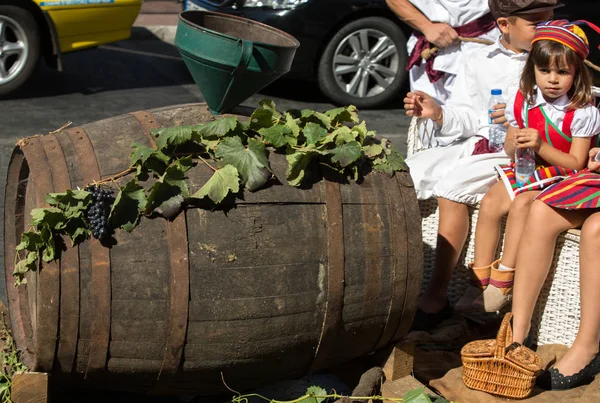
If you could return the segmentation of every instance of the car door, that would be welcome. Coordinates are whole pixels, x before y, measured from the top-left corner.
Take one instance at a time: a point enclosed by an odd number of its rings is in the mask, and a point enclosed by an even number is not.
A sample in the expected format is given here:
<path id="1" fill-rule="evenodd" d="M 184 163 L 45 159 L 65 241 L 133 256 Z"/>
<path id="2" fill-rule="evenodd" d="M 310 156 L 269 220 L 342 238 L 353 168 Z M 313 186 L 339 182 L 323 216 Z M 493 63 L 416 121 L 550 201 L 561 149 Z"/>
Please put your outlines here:
<path id="1" fill-rule="evenodd" d="M 62 53 L 74 51 L 120 40 L 130 37 L 130 30 L 141 8 L 142 0 L 33 0 L 43 10 L 47 12 L 55 26 Z"/>

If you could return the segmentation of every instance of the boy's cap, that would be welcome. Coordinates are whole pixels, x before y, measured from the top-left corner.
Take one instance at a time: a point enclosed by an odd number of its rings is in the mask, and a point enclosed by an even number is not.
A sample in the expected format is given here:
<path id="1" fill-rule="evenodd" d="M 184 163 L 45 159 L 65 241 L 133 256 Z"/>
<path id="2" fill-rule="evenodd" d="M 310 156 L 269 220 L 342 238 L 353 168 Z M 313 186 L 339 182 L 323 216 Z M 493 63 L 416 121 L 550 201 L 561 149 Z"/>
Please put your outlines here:
<path id="1" fill-rule="evenodd" d="M 489 5 L 492 15 L 496 18 L 514 16 L 524 14 L 534 13 L 556 9 L 565 5 L 557 0 L 489 0 Z"/>

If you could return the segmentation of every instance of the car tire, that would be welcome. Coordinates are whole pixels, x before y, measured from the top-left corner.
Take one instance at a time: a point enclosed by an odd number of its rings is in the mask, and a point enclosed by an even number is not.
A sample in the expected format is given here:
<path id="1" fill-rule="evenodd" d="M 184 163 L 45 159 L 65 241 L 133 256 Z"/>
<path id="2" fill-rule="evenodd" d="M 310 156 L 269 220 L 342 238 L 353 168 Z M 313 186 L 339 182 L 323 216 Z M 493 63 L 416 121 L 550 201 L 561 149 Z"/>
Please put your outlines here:
<path id="1" fill-rule="evenodd" d="M 353 21 L 342 27 L 329 41 L 321 57 L 318 67 L 318 81 L 321 91 L 336 104 L 341 105 L 352 104 L 361 109 L 366 109 L 378 107 L 390 101 L 397 96 L 407 77 L 407 73 L 405 67 L 408 59 L 405 36 L 401 29 L 391 20 L 380 17 L 368 17 Z M 362 88 L 354 88 L 352 80 L 359 81 L 359 87 L 366 74 L 367 79 L 366 92 Z M 377 61 L 377 57 L 391 52 L 392 44 L 396 54 Z M 357 54 L 357 46 L 362 53 L 368 49 L 368 58 L 364 59 L 364 54 Z M 363 39 L 366 32 L 368 46 L 364 46 Z M 384 44 L 377 48 L 377 44 L 386 37 Z M 387 84 L 380 85 L 382 77 Z M 335 73 L 336 68 L 338 73 L 344 71 L 343 75 Z M 347 59 L 339 59 L 340 55 Z"/>
<path id="2" fill-rule="evenodd" d="M 0 34 L 5 36 L 0 38 L 0 43 L 4 41 L 4 52 L 0 51 L 0 96 L 5 96 L 15 91 L 24 85 L 29 79 L 35 71 L 40 60 L 41 50 L 41 45 L 40 30 L 35 18 L 31 13 L 22 8 L 14 6 L 0 6 L 0 23 L 3 23 L 5 29 Z M 14 47 L 10 50 L 11 54 L 7 52 L 7 43 L 20 44 L 22 47 L 21 53 L 17 54 Z"/>

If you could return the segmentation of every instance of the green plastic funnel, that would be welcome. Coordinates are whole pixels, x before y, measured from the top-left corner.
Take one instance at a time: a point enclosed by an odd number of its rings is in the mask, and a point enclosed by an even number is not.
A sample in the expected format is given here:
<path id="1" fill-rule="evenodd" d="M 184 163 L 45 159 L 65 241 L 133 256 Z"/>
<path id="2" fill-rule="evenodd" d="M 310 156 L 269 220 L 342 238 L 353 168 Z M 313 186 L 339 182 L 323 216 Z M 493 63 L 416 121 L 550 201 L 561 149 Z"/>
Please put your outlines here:
<path id="1" fill-rule="evenodd" d="M 289 34 L 261 23 L 240 17 L 208 11 L 183 11 L 180 15 L 175 39 L 175 43 L 194 80 L 202 93 L 212 113 L 217 114 L 229 111 L 258 91 L 289 71 L 299 42 Z"/>

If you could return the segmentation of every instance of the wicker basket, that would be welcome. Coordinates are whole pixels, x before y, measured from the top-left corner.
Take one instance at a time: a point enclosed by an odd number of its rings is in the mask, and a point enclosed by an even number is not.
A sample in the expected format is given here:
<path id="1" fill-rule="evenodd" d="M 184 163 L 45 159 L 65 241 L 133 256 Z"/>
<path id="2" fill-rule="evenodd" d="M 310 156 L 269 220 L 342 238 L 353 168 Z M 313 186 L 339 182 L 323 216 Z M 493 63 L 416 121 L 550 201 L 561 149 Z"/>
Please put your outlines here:
<path id="1" fill-rule="evenodd" d="M 492 340 L 479 340 L 468 343 L 461 349 L 461 355 L 463 366 L 463 381 L 467 387 L 500 396 L 511 398 L 525 398 L 531 394 L 537 376 L 541 370 L 541 359 L 537 354 L 525 346 L 519 345 L 507 352 L 505 348 L 512 344 L 512 329 L 510 323 L 512 316 L 510 312 L 505 315 L 496 339 Z"/>

